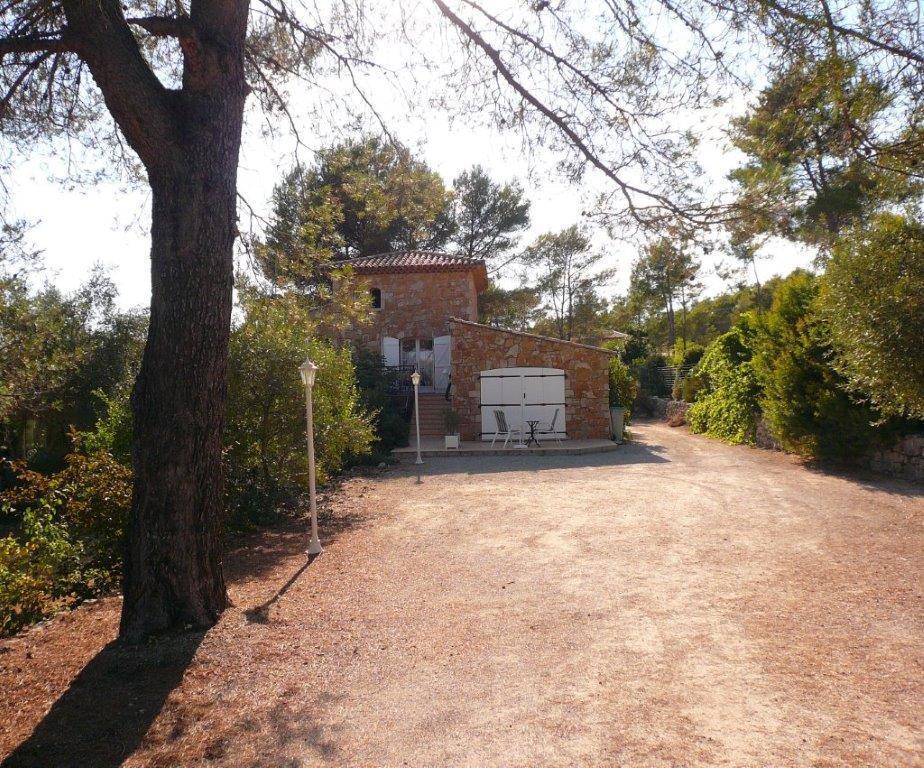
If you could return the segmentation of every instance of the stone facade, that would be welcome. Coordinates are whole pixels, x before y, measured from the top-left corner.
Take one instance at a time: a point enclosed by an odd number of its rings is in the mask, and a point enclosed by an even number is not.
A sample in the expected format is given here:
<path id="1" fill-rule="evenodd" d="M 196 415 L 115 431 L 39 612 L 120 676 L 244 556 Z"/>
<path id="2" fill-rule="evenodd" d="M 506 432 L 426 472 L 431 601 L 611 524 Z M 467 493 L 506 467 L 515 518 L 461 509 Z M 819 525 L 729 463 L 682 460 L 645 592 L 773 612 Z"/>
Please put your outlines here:
<path id="1" fill-rule="evenodd" d="M 381 339 L 386 336 L 398 338 L 433 338 L 450 334 L 450 317 L 458 317 L 473 321 L 477 320 L 478 311 L 475 275 L 472 271 L 450 271 L 440 272 L 363 274 L 357 271 L 370 290 L 377 287 L 381 292 L 381 309 L 373 310 L 371 322 L 357 329 L 357 339 L 369 349 L 380 350 Z"/>
<path id="2" fill-rule="evenodd" d="M 587 346 L 529 334 L 493 328 L 453 318 L 450 323 L 452 340 L 452 405 L 462 418 L 460 430 L 463 440 L 479 440 L 481 430 L 480 395 L 480 371 L 510 367 L 541 367 L 558 368 L 565 371 L 566 424 L 569 439 L 606 439 L 611 436 L 608 406 L 608 363 L 611 352 Z"/>

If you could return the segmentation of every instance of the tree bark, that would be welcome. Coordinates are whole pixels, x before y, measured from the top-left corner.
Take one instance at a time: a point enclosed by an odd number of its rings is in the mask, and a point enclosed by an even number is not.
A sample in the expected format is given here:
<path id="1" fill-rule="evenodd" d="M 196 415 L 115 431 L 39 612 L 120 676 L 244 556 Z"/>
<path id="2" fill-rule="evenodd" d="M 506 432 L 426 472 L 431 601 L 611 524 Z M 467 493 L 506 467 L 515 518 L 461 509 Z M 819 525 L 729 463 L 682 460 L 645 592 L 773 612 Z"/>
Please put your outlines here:
<path id="1" fill-rule="evenodd" d="M 169 629 L 212 626 L 228 603 L 221 561 L 220 533 L 224 504 L 222 455 L 233 278 L 233 246 L 236 235 L 236 180 L 246 87 L 243 71 L 243 24 L 234 45 L 201 46 L 188 53 L 183 88 L 178 94 L 177 114 L 182 125 L 181 162 L 148 167 L 152 196 L 151 268 L 152 290 L 150 326 L 141 367 L 132 395 L 134 487 L 124 569 L 124 599 L 119 637 L 132 642 Z"/>
<path id="2" fill-rule="evenodd" d="M 142 364 L 132 395 L 134 486 L 124 573 L 124 600 L 120 636 L 131 641 L 177 626 L 210 627 L 227 604 L 220 554 L 220 526 L 224 498 L 222 451 L 233 272 L 234 194 L 217 170 L 207 180 L 199 174 L 153 181 L 152 292 L 150 327 Z"/>

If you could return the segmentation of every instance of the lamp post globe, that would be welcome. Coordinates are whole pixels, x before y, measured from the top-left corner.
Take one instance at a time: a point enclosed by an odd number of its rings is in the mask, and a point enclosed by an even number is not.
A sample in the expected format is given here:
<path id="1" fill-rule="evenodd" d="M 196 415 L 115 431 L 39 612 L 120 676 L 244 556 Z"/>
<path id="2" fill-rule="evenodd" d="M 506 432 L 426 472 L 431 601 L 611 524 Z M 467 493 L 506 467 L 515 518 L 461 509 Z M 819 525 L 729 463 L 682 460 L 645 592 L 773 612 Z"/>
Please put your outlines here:
<path id="1" fill-rule="evenodd" d="M 311 537 L 307 552 L 310 557 L 320 554 L 323 550 L 319 540 L 318 534 L 316 500 L 316 478 L 313 430 L 312 391 L 315 381 L 318 366 L 307 358 L 299 367 L 299 375 L 305 388 L 306 406 L 306 431 L 309 465 L 309 488 L 311 531 Z"/>
<path id="2" fill-rule="evenodd" d="M 414 402 L 417 452 L 415 464 L 423 464 L 421 456 L 420 434 L 419 421 L 419 402 L 418 393 L 421 376 L 419 370 L 415 370 L 411 375 L 411 379 L 414 389 Z"/>
<path id="3" fill-rule="evenodd" d="M 313 387 L 318 366 L 309 359 L 306 359 L 299 367 L 299 371 L 300 377 L 305 387 L 309 388 Z"/>

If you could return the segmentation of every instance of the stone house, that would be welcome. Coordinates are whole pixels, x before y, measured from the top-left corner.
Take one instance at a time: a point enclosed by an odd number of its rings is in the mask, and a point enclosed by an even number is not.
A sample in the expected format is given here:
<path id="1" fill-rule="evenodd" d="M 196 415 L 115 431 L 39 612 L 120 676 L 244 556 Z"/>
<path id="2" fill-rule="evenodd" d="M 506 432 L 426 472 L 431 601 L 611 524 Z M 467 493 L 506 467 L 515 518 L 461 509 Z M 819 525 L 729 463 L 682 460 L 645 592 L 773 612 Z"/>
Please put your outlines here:
<path id="1" fill-rule="evenodd" d="M 358 343 L 382 355 L 387 366 L 421 373 L 420 398 L 421 434 L 445 435 L 442 414 L 450 405 L 461 417 L 460 434 L 466 440 L 490 439 L 496 431 L 495 409 L 502 409 L 509 424 L 518 427 L 537 420 L 547 427 L 555 419 L 555 430 L 538 436 L 581 439 L 610 437 L 607 367 L 612 351 L 589 345 L 478 324 L 478 294 L 488 286 L 487 269 L 483 260 L 426 251 L 409 251 L 355 258 L 348 262 L 355 274 L 365 281 L 372 297 L 373 321 L 355 331 Z"/>

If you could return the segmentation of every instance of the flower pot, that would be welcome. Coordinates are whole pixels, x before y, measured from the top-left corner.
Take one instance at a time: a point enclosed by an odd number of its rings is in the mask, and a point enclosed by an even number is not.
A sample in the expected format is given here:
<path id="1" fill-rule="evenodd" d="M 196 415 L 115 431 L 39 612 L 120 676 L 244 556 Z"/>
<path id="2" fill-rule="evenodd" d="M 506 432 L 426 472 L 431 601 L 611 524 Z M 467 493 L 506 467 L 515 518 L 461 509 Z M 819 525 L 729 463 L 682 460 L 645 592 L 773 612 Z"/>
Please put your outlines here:
<path id="1" fill-rule="evenodd" d="M 459 435 L 445 435 L 445 449 L 459 449 L 460 445 L 460 440 Z"/>
<path id="2" fill-rule="evenodd" d="M 622 444 L 623 440 L 625 408 L 614 406 L 609 408 L 610 414 L 612 440 Z"/>

